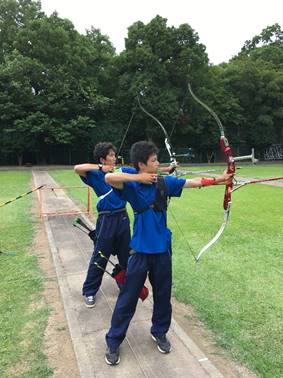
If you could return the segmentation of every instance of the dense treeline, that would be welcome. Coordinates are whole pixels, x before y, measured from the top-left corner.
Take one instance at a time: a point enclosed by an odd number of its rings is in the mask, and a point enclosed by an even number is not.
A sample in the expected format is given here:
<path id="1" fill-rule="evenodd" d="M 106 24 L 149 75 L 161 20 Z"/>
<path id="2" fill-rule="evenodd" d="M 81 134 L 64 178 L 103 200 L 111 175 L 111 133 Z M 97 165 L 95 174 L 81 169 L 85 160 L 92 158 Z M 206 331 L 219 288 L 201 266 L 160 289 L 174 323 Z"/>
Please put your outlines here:
<path id="1" fill-rule="evenodd" d="M 216 149 L 219 136 L 217 126 L 208 113 L 194 102 L 188 93 L 187 85 L 189 81 L 197 95 L 213 108 L 223 122 L 232 145 L 240 151 L 241 146 L 255 147 L 258 153 L 273 143 L 283 143 L 283 34 L 278 24 L 267 27 L 261 34 L 246 42 L 241 51 L 230 62 L 214 66 L 210 64 L 204 45 L 200 43 L 198 35 L 188 24 L 168 28 L 166 19 L 157 16 L 147 24 L 138 21 L 128 28 L 125 50 L 118 56 L 108 37 L 93 27 L 84 35 L 79 34 L 69 20 L 61 18 L 55 13 L 48 17 L 42 12 L 39 1 L 23 0 L 0 0 L 0 143 L 2 162 L 8 162 L 8 157 L 15 156 L 19 164 L 26 163 L 33 155 L 37 163 L 51 162 L 51 156 L 54 151 L 82 151 L 87 155 L 93 144 L 100 140 L 110 140 L 119 145 L 132 114 L 134 115 L 124 144 L 125 148 L 138 139 L 153 139 L 159 146 L 163 146 L 164 137 L 157 126 L 138 108 L 137 99 L 138 92 L 144 106 L 162 122 L 171 136 L 174 147 L 185 148 L 192 147 L 204 161 L 208 153 Z"/>

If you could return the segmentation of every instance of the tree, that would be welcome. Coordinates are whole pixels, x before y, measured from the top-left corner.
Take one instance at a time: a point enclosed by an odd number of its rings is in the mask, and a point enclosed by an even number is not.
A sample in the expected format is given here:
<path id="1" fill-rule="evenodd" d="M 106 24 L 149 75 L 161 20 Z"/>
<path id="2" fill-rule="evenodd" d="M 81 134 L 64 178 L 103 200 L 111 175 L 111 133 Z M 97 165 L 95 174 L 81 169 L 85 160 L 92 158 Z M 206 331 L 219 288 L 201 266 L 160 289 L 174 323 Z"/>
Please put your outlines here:
<path id="1" fill-rule="evenodd" d="M 243 119 L 241 140 L 252 146 L 262 149 L 271 144 L 279 141 L 283 142 L 282 137 L 283 107 L 283 72 L 273 68 L 273 66 L 261 60 L 253 61 L 248 57 L 233 62 L 227 68 L 224 73 L 226 87 L 228 91 L 238 98 L 243 114 Z"/>
<path id="2" fill-rule="evenodd" d="M 282 128 L 283 116 L 283 34 L 279 25 L 275 24 L 264 29 L 261 34 L 246 42 L 240 53 L 225 66 L 223 72 L 223 78 L 226 90 L 232 95 L 239 99 L 239 103 L 243 117 L 243 121 L 241 127 L 241 141 L 262 150 L 273 143 L 283 143 L 283 132 Z"/>
<path id="3" fill-rule="evenodd" d="M 121 127 L 126 125 L 133 110 L 135 111 L 134 123 L 127 139 L 128 144 L 134 141 L 145 137 L 156 141 L 158 145 L 162 145 L 163 136 L 152 120 L 139 110 L 136 98 L 139 93 L 142 104 L 153 114 L 163 122 L 169 134 L 173 124 L 177 122 L 178 133 L 174 134 L 177 144 L 186 145 L 186 139 L 191 140 L 198 132 L 191 127 L 189 122 L 190 116 L 190 107 L 184 104 L 184 97 L 186 96 L 188 80 L 194 83 L 200 83 L 208 73 L 208 58 L 204 47 L 199 41 L 199 37 L 189 25 L 185 24 L 177 28 L 167 26 L 167 19 L 157 16 L 147 24 L 138 21 L 128 28 L 128 36 L 126 40 L 126 48 L 115 61 L 119 78 L 119 83 L 116 93 L 116 102 L 113 108 L 120 121 L 120 136 L 124 131 L 125 127 Z"/>
<path id="4" fill-rule="evenodd" d="M 283 68 L 283 33 L 279 24 L 273 24 L 275 25 L 269 26 L 262 30 L 261 34 L 254 37 L 250 40 L 246 41 L 238 57 L 245 56 L 250 57 L 254 60 L 260 59 L 268 62 L 273 63 L 274 67 Z"/>
<path id="5" fill-rule="evenodd" d="M 0 0 L 0 64 L 4 61 L 5 56 L 9 55 L 14 49 L 13 44 L 15 40 L 15 37 L 18 31 L 29 23 L 31 21 L 43 17 L 43 13 L 41 11 L 41 6 L 40 1 L 24 0 Z"/>
<path id="6" fill-rule="evenodd" d="M 1 67 L 0 78 L 4 94 L 0 100 L 0 105 L 3 109 L 0 126 L 5 135 L 6 147 L 15 152 L 12 146 L 22 155 L 26 148 L 38 151 L 39 161 L 46 162 L 48 157 L 48 145 L 61 144 L 77 146 L 83 144 L 89 149 L 92 141 L 92 133 L 97 119 L 109 106 L 110 99 L 102 94 L 99 80 L 103 75 L 103 69 L 108 65 L 102 58 L 103 47 L 88 36 L 81 36 L 74 28 L 70 21 L 61 19 L 54 13 L 52 16 L 31 21 L 19 30 L 13 43 L 14 51 L 6 57 Z M 15 135 L 20 141 L 17 146 L 8 142 L 9 138 L 14 139 Z M 23 137 L 23 129 L 33 142 L 26 145 L 26 137 Z M 14 110 L 7 116 L 7 103 Z M 5 130 L 9 130 L 8 134 Z"/>

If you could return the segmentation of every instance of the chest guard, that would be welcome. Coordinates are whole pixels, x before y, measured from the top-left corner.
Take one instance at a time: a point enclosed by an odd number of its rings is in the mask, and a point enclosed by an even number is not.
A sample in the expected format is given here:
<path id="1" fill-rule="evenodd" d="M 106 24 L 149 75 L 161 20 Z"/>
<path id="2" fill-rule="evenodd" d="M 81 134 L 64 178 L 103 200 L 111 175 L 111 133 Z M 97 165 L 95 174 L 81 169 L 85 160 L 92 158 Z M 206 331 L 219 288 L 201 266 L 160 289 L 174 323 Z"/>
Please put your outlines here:
<path id="1" fill-rule="evenodd" d="M 156 195 L 154 203 L 150 205 L 146 208 L 142 210 L 138 210 L 134 211 L 134 214 L 140 214 L 146 211 L 150 208 L 154 210 L 155 211 L 160 212 L 164 210 L 167 210 L 169 200 L 168 199 L 167 189 L 164 177 L 160 176 L 157 177 L 156 190 Z"/>
<path id="2" fill-rule="evenodd" d="M 168 200 L 167 189 L 164 177 L 160 176 L 158 176 L 157 179 L 156 189 L 157 189 L 156 193 L 156 197 L 154 203 L 150 206 L 156 211 L 160 211 L 167 210 L 168 204 Z"/>

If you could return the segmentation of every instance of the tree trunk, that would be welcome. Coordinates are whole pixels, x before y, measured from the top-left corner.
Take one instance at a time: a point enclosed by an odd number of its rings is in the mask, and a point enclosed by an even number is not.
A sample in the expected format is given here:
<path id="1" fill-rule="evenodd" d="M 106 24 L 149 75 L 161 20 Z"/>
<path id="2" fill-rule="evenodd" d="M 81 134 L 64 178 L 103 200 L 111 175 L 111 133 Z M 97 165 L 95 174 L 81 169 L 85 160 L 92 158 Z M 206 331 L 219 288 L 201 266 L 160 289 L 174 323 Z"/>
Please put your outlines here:
<path id="1" fill-rule="evenodd" d="M 23 153 L 18 153 L 17 155 L 18 165 L 21 166 L 23 165 Z"/>

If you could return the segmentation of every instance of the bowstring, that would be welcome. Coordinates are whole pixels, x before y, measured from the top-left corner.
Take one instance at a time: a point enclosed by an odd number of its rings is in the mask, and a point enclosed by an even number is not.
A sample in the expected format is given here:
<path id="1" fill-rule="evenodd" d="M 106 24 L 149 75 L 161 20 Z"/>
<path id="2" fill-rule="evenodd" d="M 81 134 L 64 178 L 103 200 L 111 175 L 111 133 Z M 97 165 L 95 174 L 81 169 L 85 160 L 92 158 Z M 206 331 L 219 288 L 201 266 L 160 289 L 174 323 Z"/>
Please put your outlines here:
<path id="1" fill-rule="evenodd" d="M 117 153 L 117 158 L 120 155 L 123 145 L 127 135 L 129 129 L 135 114 L 135 111 L 133 110 L 129 121 L 127 126 L 126 131 L 124 134 L 123 138 Z"/>

